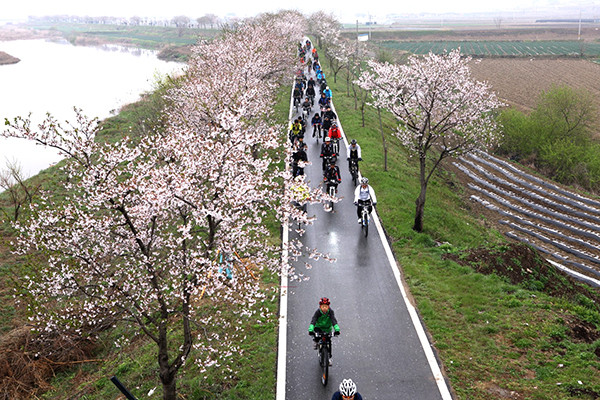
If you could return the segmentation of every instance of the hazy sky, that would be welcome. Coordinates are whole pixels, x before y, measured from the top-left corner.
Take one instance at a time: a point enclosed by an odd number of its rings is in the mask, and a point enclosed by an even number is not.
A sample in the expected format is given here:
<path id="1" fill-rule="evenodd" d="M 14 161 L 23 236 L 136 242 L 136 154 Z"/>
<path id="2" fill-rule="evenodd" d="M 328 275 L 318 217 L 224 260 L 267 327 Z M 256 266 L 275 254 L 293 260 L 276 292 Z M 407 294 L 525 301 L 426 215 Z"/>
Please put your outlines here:
<path id="1" fill-rule="evenodd" d="M 342 22 L 353 22 L 359 14 L 364 16 L 358 19 L 365 19 L 366 15 L 382 18 L 387 14 L 426 13 L 511 12 L 526 9 L 549 9 L 558 8 L 565 5 L 594 7 L 595 0 L 479 0 L 428 0 L 406 1 L 382 0 L 302 0 L 298 1 L 266 0 L 246 0 L 242 1 L 222 0 L 202 1 L 182 0 L 17 0 L 3 0 L 0 9 L 0 19 L 25 18 L 29 15 L 52 15 L 61 14 L 103 16 L 119 16 L 130 17 L 134 15 L 152 17 L 164 17 L 169 18 L 176 15 L 186 15 L 193 19 L 209 13 L 222 17 L 228 14 L 234 14 L 240 17 L 252 16 L 262 12 L 284 9 L 297 9 L 307 15 L 320 9 L 333 14 Z"/>

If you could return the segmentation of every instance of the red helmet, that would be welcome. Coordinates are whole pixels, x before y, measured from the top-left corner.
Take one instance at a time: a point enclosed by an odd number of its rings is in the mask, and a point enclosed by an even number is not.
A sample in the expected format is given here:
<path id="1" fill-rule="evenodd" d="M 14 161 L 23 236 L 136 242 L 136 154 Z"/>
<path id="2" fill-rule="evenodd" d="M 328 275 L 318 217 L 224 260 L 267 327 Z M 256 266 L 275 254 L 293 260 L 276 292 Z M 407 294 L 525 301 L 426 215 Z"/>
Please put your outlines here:
<path id="1" fill-rule="evenodd" d="M 319 304 L 320 305 L 324 305 L 322 304 L 329 305 L 330 305 L 330 300 L 328 298 L 324 297 L 320 299 Z"/>

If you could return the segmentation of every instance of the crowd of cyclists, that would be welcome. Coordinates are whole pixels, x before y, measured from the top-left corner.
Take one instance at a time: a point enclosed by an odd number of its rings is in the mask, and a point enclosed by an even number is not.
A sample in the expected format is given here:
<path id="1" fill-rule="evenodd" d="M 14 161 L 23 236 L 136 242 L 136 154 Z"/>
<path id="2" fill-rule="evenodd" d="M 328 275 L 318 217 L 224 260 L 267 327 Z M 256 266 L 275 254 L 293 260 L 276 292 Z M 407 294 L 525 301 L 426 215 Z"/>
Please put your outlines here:
<path id="1" fill-rule="evenodd" d="M 291 123 L 289 134 L 290 144 L 293 150 L 291 164 L 293 178 L 304 174 L 304 167 L 308 161 L 306 136 L 312 137 L 318 145 L 320 139 L 323 139 L 320 150 L 320 158 L 322 159 L 323 185 L 326 194 L 333 185 L 335 194 L 342 180 L 340 170 L 337 162 L 340 157 L 340 141 L 343 140 L 336 113 L 332 109 L 332 93 L 327 84 L 326 77 L 319 64 L 317 51 L 307 39 L 306 43 L 298 43 L 298 54 L 302 63 L 306 65 L 306 74 L 302 68 L 297 72 L 293 93 L 293 105 L 298 115 Z M 335 337 L 340 334 L 340 329 L 329 299 L 324 297 L 319 300 L 319 308 L 315 311 L 307 332 L 315 338 L 315 333 L 334 333 Z M 364 207 L 370 213 L 377 202 L 375 193 L 367 178 L 363 176 L 354 191 L 354 203 L 357 208 L 358 224 L 362 223 L 361 215 Z M 350 379 L 343 379 L 339 386 L 339 390 L 333 394 L 332 400 L 362 400 L 362 396 L 357 391 L 356 384 Z M 353 164 L 358 172 L 358 162 L 362 160 L 361 148 L 354 138 L 345 148 L 348 170 L 352 171 Z M 317 103 L 318 109 L 310 118 L 314 105 L 318 87 L 319 98 Z M 332 365 L 331 346 L 329 346 L 329 365 Z M 315 339 L 315 349 L 318 344 Z"/>
<path id="2" fill-rule="evenodd" d="M 329 193 L 330 186 L 334 186 L 337 194 L 337 187 L 342 181 L 340 170 L 337 162 L 340 157 L 340 141 L 342 141 L 342 132 L 338 124 L 338 118 L 331 105 L 332 93 L 328 86 L 325 74 L 322 70 L 318 61 L 318 53 L 308 39 L 305 44 L 298 43 L 298 53 L 302 63 L 306 65 L 306 74 L 303 68 L 297 72 L 293 92 L 293 103 L 298 113 L 297 117 L 291 123 L 289 134 L 290 144 L 293 150 L 291 164 L 293 178 L 304 174 L 304 167 L 308 161 L 307 144 L 304 136 L 311 136 L 318 142 L 323 138 L 320 150 L 320 158 L 322 159 L 323 185 L 325 193 Z M 362 208 L 367 207 L 370 214 L 377 201 L 375 193 L 367 178 L 363 177 L 355 190 L 354 203 L 357 207 L 357 222 L 361 223 Z M 358 173 L 358 162 L 363 160 L 360 146 L 354 138 L 346 148 L 346 157 L 350 173 L 354 163 Z M 320 96 L 318 102 L 319 109 L 310 117 L 314 107 L 315 87 L 319 87 Z"/>

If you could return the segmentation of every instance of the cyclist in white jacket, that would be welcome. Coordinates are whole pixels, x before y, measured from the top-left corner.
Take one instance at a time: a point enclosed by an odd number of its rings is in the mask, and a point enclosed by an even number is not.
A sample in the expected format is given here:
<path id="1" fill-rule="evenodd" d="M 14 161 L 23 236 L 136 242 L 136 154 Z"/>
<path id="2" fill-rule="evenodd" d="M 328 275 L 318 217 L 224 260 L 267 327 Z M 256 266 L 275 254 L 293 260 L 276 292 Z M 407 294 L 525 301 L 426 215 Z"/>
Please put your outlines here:
<path id="1" fill-rule="evenodd" d="M 361 216 L 363 207 L 368 207 L 369 214 L 372 212 L 372 208 L 377 204 L 377 201 L 375 193 L 372 187 L 368 183 L 368 178 L 364 177 L 361 180 L 361 184 L 356 187 L 354 197 L 354 203 L 357 207 L 358 224 L 362 224 L 362 220 Z"/>

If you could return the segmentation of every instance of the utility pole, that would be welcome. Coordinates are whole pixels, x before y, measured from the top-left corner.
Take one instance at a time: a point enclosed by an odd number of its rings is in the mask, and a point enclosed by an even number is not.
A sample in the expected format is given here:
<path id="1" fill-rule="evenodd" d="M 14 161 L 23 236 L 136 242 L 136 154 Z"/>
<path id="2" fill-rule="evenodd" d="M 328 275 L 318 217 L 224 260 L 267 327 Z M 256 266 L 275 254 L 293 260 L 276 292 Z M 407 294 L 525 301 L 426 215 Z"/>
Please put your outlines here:
<path id="1" fill-rule="evenodd" d="M 581 38 L 581 16 L 582 12 L 581 11 L 581 7 L 580 10 L 579 20 L 578 37 L 578 42 Z"/>

